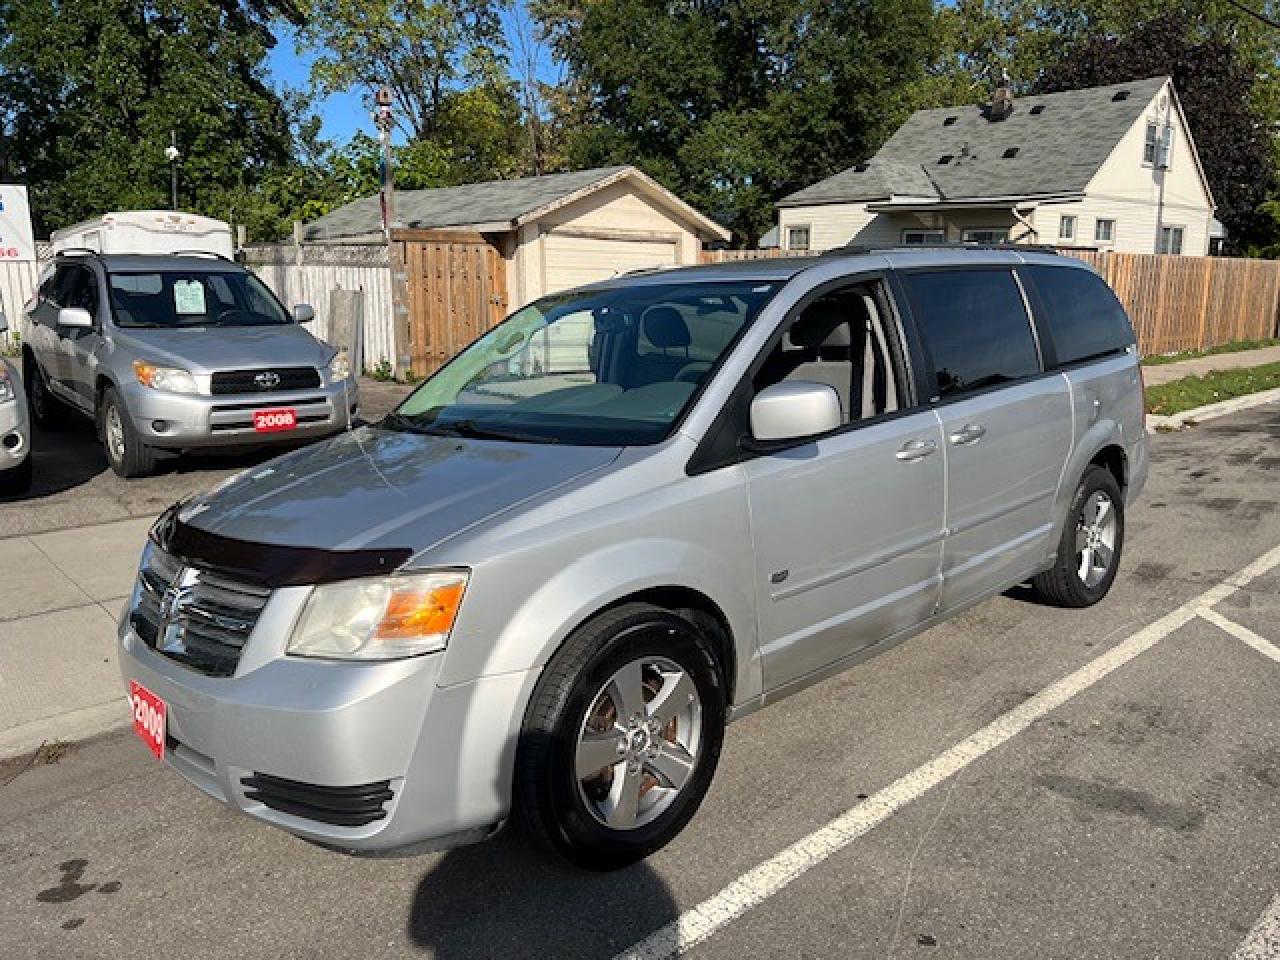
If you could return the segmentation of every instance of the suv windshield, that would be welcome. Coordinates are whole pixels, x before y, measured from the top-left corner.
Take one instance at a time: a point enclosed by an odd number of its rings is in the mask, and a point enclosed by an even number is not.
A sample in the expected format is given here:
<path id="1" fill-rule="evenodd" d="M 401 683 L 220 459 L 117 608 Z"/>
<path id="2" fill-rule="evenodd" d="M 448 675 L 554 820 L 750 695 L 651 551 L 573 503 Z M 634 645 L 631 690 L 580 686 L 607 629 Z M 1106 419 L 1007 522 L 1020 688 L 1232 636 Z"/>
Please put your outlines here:
<path id="1" fill-rule="evenodd" d="M 275 297 L 256 276 L 246 271 L 230 269 L 223 271 L 195 270 L 191 271 L 173 270 L 133 272 L 112 272 L 109 276 L 110 302 L 116 324 L 121 327 L 252 326 L 288 324 L 293 320 Z"/>
<path id="2" fill-rule="evenodd" d="M 382 425 L 389 429 L 534 442 L 603 445 L 647 444 L 662 441 L 714 367 L 778 287 L 778 283 L 710 282 L 592 289 L 548 297 L 522 309 L 468 347 L 418 389 Z"/>

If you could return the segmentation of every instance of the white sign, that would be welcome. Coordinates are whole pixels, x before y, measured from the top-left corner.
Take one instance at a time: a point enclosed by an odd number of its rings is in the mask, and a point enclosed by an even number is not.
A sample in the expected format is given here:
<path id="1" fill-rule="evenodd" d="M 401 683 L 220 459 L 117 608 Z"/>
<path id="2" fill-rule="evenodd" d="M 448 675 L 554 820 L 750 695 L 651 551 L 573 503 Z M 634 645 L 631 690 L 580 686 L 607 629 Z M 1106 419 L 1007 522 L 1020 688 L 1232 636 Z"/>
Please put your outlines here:
<path id="1" fill-rule="evenodd" d="M 0 261 L 35 261 L 37 257 L 26 187 L 18 185 L 0 185 Z"/>

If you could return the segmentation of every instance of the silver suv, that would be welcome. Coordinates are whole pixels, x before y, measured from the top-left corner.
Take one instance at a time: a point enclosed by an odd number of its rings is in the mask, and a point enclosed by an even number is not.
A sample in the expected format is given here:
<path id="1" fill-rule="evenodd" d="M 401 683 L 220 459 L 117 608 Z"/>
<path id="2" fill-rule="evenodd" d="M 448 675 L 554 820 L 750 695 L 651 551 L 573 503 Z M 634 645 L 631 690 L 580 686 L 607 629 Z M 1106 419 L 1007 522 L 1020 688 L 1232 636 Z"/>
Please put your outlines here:
<path id="1" fill-rule="evenodd" d="M 60 255 L 42 282 L 23 329 L 23 377 L 33 418 L 41 428 L 54 427 L 69 409 L 94 419 L 111 469 L 124 478 L 150 473 L 160 451 L 276 443 L 332 434 L 348 427 L 358 411 L 357 387 L 346 355 L 316 339 L 298 325 L 313 319 L 313 309 L 304 303 L 287 312 L 272 292 L 248 270 L 216 256 L 96 255 Z"/>
<path id="2" fill-rule="evenodd" d="M 1104 282 L 1081 262 L 1033 251 L 961 249 L 856 253 L 672 270 L 629 276 L 536 301 L 482 337 L 416 390 L 388 419 L 257 468 L 169 511 L 155 526 L 118 637 L 137 730 L 154 752 L 202 790 L 252 817 L 348 852 L 445 845 L 484 836 L 515 811 L 536 836 L 581 865 L 609 869 L 642 858 L 668 842 L 693 816 L 713 777 L 726 723 L 858 662 L 1027 579 L 1045 601 L 1082 608 L 1104 598 L 1120 565 L 1125 510 L 1143 487 L 1148 463 L 1138 359 L 1128 318 Z"/>

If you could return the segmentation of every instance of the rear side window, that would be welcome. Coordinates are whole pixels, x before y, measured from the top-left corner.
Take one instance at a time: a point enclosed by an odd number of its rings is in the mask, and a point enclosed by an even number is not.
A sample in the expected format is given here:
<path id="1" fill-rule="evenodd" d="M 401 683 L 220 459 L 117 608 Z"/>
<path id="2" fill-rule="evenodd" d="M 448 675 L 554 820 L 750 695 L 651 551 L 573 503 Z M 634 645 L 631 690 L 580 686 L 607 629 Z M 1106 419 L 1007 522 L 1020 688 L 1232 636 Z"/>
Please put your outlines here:
<path id="1" fill-rule="evenodd" d="M 1115 352 L 1133 344 L 1135 339 L 1130 323 L 1121 304 L 1102 278 L 1088 270 L 1045 266 L 1032 266 L 1025 269 L 1036 289 L 1048 316 L 1044 318 L 1060 364 L 1072 363 Z"/>
<path id="2" fill-rule="evenodd" d="M 940 398 L 992 386 L 1039 373 L 1041 364 L 1020 290 L 1010 270 L 948 270 L 901 275 L 910 306 L 936 375 L 936 396 Z"/>

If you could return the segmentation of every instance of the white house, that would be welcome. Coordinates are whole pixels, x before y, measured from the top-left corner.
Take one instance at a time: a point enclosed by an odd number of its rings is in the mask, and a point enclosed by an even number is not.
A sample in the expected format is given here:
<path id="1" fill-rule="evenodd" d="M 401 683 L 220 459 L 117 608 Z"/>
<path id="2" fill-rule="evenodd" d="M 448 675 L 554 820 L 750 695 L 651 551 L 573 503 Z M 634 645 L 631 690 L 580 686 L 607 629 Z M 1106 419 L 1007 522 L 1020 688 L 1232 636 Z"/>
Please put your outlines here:
<path id="1" fill-rule="evenodd" d="M 697 264 L 703 242 L 728 241 L 729 232 L 636 168 L 622 166 L 433 189 L 396 192 L 394 216 L 405 228 L 462 230 L 482 233 L 499 251 L 507 264 L 507 288 L 513 308 L 557 291 L 646 267 Z M 306 242 L 352 242 L 381 237 L 380 198 L 372 196 L 349 203 L 308 224 L 302 236 Z"/>
<path id="2" fill-rule="evenodd" d="M 1104 249 L 1123 252 L 1204 255 L 1209 252 L 1214 201 L 1171 79 L 1159 77 L 1107 86 L 1013 99 L 1003 87 L 988 104 L 918 111 L 867 161 L 784 198 L 779 204 L 780 243 L 788 250 L 823 250 L 851 243 L 908 244 L 939 242 L 1021 242 Z"/>

